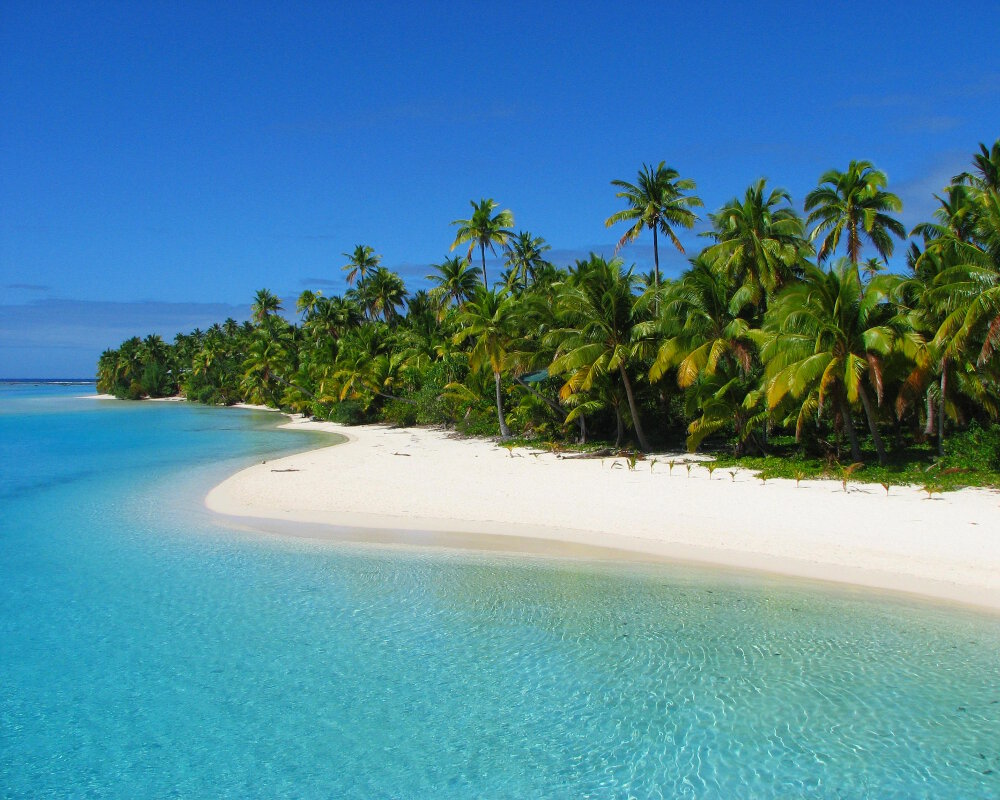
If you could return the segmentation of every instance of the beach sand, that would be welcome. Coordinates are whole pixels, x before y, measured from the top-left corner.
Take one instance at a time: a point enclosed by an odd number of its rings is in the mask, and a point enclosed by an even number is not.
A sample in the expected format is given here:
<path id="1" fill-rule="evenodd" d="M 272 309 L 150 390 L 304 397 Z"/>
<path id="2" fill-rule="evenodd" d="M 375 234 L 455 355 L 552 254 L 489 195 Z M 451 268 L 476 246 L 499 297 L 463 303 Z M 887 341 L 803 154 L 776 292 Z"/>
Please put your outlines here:
<path id="1" fill-rule="evenodd" d="M 357 428 L 293 418 L 285 427 L 333 432 L 348 436 L 349 442 L 259 464 L 239 472 L 207 493 L 206 506 L 219 514 L 243 518 L 243 525 L 262 531 L 305 537 L 523 551 L 590 558 L 609 557 L 685 561 L 905 592 L 1000 610 L 1000 493 L 978 488 L 928 496 L 916 487 L 891 487 L 888 497 L 880 485 L 850 483 L 846 493 L 839 481 L 760 480 L 748 471 L 717 469 L 711 477 L 705 465 L 679 463 L 687 456 L 651 455 L 630 470 L 625 458 L 572 459 L 524 448 L 507 449 L 489 441 L 457 438 L 444 431 L 363 426 Z"/>

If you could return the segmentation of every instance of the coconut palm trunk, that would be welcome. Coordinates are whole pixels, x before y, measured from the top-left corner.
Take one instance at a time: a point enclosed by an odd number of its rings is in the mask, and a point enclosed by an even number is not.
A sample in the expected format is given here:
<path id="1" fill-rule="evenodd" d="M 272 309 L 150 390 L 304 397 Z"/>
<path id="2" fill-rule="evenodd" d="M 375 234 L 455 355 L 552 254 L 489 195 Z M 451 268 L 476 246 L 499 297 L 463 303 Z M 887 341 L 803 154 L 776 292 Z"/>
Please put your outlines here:
<path id="1" fill-rule="evenodd" d="M 947 364 L 946 360 L 942 360 L 941 368 L 939 412 L 937 437 L 938 443 L 938 453 L 939 457 L 944 456 L 944 440 L 945 418 L 945 395 L 947 387 L 947 381 L 946 377 L 947 371 Z"/>
<path id="2" fill-rule="evenodd" d="M 640 449 L 647 452 L 651 449 L 646 438 L 642 427 L 638 409 L 635 400 L 632 387 L 623 364 L 619 363 L 619 367 L 629 405 L 631 415 L 633 419 L 636 435 Z"/>
<path id="3" fill-rule="evenodd" d="M 510 431 L 505 421 L 501 388 L 501 374 L 494 371 L 496 399 L 501 438 L 505 439 L 509 439 L 511 435 Z"/>
<path id="4" fill-rule="evenodd" d="M 846 397 L 842 396 L 840 400 L 841 413 L 850 444 L 853 462 L 860 462 L 862 458 L 856 430 L 854 424 L 850 407 Z"/>
<path id="5" fill-rule="evenodd" d="M 658 241 L 656 228 L 654 226 L 653 231 L 654 253 L 654 292 L 658 292 L 660 281 L 660 273 L 658 259 Z M 658 299 L 657 301 L 656 310 L 658 310 Z"/>
<path id="6" fill-rule="evenodd" d="M 485 259 L 485 243 L 480 242 L 482 265 L 483 281 L 485 289 L 489 289 Z"/>
<path id="7" fill-rule="evenodd" d="M 878 459 L 880 465 L 884 465 L 886 460 L 886 454 L 883 442 L 878 431 L 875 409 L 863 383 L 859 388 L 859 393 L 876 450 Z"/>

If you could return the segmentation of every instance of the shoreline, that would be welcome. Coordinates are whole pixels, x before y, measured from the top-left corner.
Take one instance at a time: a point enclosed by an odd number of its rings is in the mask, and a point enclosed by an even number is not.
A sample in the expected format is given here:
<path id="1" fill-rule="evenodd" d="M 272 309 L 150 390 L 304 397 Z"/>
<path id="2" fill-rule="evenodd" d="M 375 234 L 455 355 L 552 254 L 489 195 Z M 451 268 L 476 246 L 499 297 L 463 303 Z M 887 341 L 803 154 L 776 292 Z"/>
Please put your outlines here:
<path id="1" fill-rule="evenodd" d="M 438 430 L 344 425 L 294 418 L 279 427 L 337 433 L 348 441 L 270 461 L 241 470 L 208 492 L 204 505 L 237 525 L 259 532 L 310 539 L 500 551 L 571 558 L 688 564 L 901 593 L 1000 613 L 1000 496 L 990 490 L 966 489 L 926 499 L 916 487 L 894 486 L 889 496 L 870 484 L 851 484 L 845 494 L 839 481 L 770 479 L 764 484 L 749 470 L 716 471 L 713 476 L 690 455 L 653 455 L 630 470 L 624 458 L 568 459 L 522 447 L 509 451 L 488 440 L 460 439 Z M 666 461 L 672 457 L 679 462 L 671 471 Z"/>

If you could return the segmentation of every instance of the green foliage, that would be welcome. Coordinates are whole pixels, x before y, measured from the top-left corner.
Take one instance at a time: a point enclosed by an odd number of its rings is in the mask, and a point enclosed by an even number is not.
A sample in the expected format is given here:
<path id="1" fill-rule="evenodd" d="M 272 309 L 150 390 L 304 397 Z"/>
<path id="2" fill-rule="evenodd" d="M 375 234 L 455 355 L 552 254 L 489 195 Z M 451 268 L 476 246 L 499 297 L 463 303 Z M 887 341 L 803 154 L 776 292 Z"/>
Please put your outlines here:
<path id="1" fill-rule="evenodd" d="M 359 425 L 369 421 L 361 404 L 356 401 L 351 400 L 347 400 L 334 404 L 329 413 L 328 419 L 333 422 L 348 425 Z"/>
<path id="2" fill-rule="evenodd" d="M 549 247 L 540 236 L 511 230 L 514 217 L 491 200 L 474 201 L 471 219 L 459 221 L 453 249 L 465 244 L 469 251 L 431 268 L 432 289 L 408 294 L 400 276 L 383 266 L 373 247 L 361 244 L 345 255 L 349 290 L 337 297 L 306 289 L 296 301 L 297 323 L 285 321 L 280 298 L 263 288 L 253 297 L 251 321 L 229 320 L 164 341 L 159 336 L 133 337 L 101 354 L 97 366 L 98 390 L 133 400 L 182 392 L 190 400 L 219 404 L 254 402 L 354 424 L 377 421 L 450 426 L 470 435 L 535 437 L 561 447 L 578 441 L 624 448 L 633 435 L 641 448 L 702 449 L 717 453 L 720 463 L 756 467 L 763 476 L 812 477 L 948 488 L 966 483 L 996 485 L 1000 466 L 1000 141 L 975 153 L 970 171 L 956 176 L 939 198 L 932 220 L 914 227 L 904 275 L 883 268 L 902 229 L 894 216 L 900 209 L 884 174 L 862 160 L 824 174 L 805 200 L 809 236 L 790 196 L 761 178 L 710 216 L 709 242 L 678 278 L 660 283 L 657 266 L 646 277 L 621 261 L 598 256 L 559 266 L 544 260 Z M 636 184 L 614 180 L 625 207 L 606 221 L 626 228 L 619 247 L 651 229 L 656 265 L 660 234 L 680 247 L 673 230 L 694 223 L 695 184 L 661 163 L 641 169 Z M 487 248 L 505 261 L 504 285 L 486 288 L 485 255 Z M 847 258 L 827 266 L 827 260 L 846 243 Z M 860 260 L 867 246 L 878 256 Z"/>
<path id="3" fill-rule="evenodd" d="M 990 471 L 1000 474 L 1000 425 L 992 424 L 985 426 L 974 420 L 970 424 L 967 430 L 956 433 L 947 440 L 945 446 L 945 462 L 949 468 L 961 470 L 965 469 L 973 471 Z"/>

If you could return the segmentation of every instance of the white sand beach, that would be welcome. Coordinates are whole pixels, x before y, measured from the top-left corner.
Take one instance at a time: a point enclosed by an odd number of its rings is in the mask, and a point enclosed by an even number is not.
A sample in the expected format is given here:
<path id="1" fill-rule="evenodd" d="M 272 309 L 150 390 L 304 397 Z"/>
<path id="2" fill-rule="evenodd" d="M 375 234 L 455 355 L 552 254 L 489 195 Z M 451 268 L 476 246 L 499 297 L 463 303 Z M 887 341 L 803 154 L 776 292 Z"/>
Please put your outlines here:
<path id="1" fill-rule="evenodd" d="M 652 455 L 631 469 L 624 458 L 574 459 L 524 448 L 507 449 L 489 441 L 456 438 L 444 431 L 367 426 L 355 427 L 294 419 L 285 427 L 328 431 L 348 436 L 349 442 L 259 464 L 238 473 L 207 493 L 206 504 L 214 513 L 245 518 L 243 523 L 264 531 L 318 538 L 395 540 L 409 543 L 542 552 L 590 557 L 631 555 L 642 560 L 679 560 L 899 591 L 1000 610 L 1000 493 L 976 488 L 929 497 L 917 487 L 891 487 L 888 497 L 880 485 L 850 483 L 846 493 L 839 481 L 760 480 L 747 471 L 714 470 L 696 463 L 688 470 L 683 455 Z"/>

